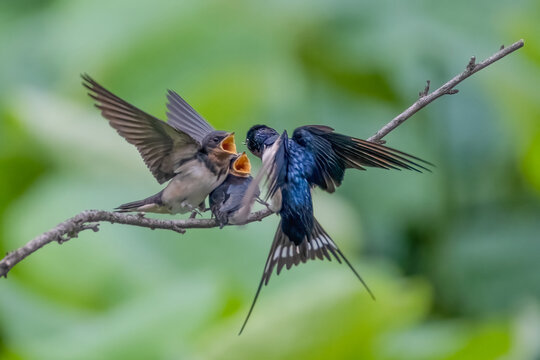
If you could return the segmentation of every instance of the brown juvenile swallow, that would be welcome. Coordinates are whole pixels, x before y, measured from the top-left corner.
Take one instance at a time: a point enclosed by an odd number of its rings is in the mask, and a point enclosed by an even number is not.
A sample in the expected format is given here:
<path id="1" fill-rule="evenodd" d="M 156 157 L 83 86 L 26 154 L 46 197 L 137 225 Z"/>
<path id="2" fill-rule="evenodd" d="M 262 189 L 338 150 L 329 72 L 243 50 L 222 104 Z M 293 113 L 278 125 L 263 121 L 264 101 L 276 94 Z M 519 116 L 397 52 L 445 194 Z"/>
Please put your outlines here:
<path id="1" fill-rule="evenodd" d="M 228 224 L 240 224 L 238 217 L 238 212 L 242 206 L 242 202 L 246 191 L 253 180 L 252 176 L 250 175 L 251 167 L 250 161 L 245 152 L 231 160 L 230 171 L 225 181 L 210 193 L 209 200 L 210 210 L 219 223 L 221 228 Z M 260 192 L 257 188 L 255 196 L 258 196 Z"/>
<path id="2" fill-rule="evenodd" d="M 214 130 L 198 113 L 177 94 L 169 89 L 168 94 L 168 122 L 162 121 L 144 112 L 113 94 L 100 85 L 85 73 L 83 85 L 90 91 L 89 95 L 97 101 L 96 107 L 100 109 L 102 114 L 119 134 L 136 147 L 149 169 L 160 184 L 169 181 L 166 187 L 158 193 L 145 199 L 120 205 L 117 210 L 121 212 L 135 211 L 176 214 L 193 211 L 204 206 L 204 201 L 208 194 L 223 182 L 228 175 L 231 157 L 236 156 L 236 146 L 234 140 L 234 133 Z M 182 130 L 187 125 L 190 131 Z"/>

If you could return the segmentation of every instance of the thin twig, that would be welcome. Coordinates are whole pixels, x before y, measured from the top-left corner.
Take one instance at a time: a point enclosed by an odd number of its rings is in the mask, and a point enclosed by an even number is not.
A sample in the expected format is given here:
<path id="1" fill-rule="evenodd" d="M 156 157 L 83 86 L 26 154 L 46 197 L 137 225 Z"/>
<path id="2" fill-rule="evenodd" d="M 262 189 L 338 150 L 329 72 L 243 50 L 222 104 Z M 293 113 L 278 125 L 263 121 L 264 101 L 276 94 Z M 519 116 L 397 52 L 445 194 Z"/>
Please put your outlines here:
<path id="1" fill-rule="evenodd" d="M 424 91 L 420 93 L 420 98 L 413 104 L 403 112 L 397 116 L 368 139 L 368 141 L 379 143 L 384 143 L 382 138 L 417 112 L 436 99 L 444 95 L 456 94 L 458 90 L 453 88 L 468 77 L 524 46 L 524 41 L 521 40 L 507 47 L 502 46 L 499 51 L 477 65 L 475 56 L 470 58 L 465 70 L 460 74 L 456 76 L 436 90 L 428 94 L 429 88 L 429 81 Z"/>
<path id="2" fill-rule="evenodd" d="M 215 219 L 199 219 L 165 220 L 147 218 L 142 214 L 127 214 L 97 210 L 87 210 L 61 223 L 49 231 L 38 236 L 22 247 L 7 254 L 0 262 L 0 276 L 6 277 L 8 272 L 18 263 L 31 254 L 47 244 L 54 242 L 62 243 L 78 236 L 81 231 L 88 230 L 99 231 L 99 222 L 106 222 L 137 226 L 153 229 L 167 229 L 183 234 L 187 229 L 220 227 Z M 522 47 L 525 43 L 521 40 L 508 47 L 502 46 L 499 51 L 481 63 L 476 64 L 476 57 L 471 57 L 464 72 L 458 75 L 436 90 L 429 93 L 430 82 L 428 81 L 419 98 L 415 103 L 383 127 L 373 136 L 367 140 L 372 142 L 383 143 L 382 138 L 418 111 L 439 97 L 448 94 L 454 94 L 458 92 L 454 87 L 468 77 Z M 251 214 L 245 223 L 260 221 L 272 214 L 271 210 L 265 209 Z"/>

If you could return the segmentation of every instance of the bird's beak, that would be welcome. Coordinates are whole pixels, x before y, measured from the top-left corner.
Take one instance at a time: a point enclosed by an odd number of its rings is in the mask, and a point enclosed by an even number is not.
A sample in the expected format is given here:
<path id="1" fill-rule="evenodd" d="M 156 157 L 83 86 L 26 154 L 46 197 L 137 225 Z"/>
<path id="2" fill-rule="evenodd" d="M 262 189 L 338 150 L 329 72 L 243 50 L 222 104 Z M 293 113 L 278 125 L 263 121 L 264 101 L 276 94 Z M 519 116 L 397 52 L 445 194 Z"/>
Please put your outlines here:
<path id="1" fill-rule="evenodd" d="M 233 165 L 233 170 L 238 173 L 244 175 L 249 175 L 251 171 L 251 165 L 249 159 L 244 151 L 234 162 Z"/>
<path id="2" fill-rule="evenodd" d="M 220 144 L 220 148 L 224 151 L 231 154 L 236 154 L 237 152 L 236 146 L 234 138 L 234 132 L 228 135 L 228 136 L 224 138 Z"/>

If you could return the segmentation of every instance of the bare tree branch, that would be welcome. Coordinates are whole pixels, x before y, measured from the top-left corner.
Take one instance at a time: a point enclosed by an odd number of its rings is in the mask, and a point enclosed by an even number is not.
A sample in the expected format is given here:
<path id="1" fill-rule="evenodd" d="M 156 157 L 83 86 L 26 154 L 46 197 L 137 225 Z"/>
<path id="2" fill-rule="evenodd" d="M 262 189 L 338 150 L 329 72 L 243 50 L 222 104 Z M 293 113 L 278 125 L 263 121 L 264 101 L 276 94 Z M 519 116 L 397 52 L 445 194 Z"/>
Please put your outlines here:
<path id="1" fill-rule="evenodd" d="M 0 276 L 6 277 L 8 272 L 18 263 L 26 257 L 49 243 L 54 242 L 63 243 L 73 238 L 77 238 L 79 233 L 82 231 L 90 229 L 95 232 L 99 231 L 98 222 L 105 222 L 138 226 L 153 229 L 162 229 L 171 230 L 182 234 L 186 232 L 186 229 L 194 229 L 219 227 L 218 222 L 214 219 L 198 219 L 166 220 L 151 218 L 145 218 L 143 213 L 133 214 L 128 214 L 98 210 L 87 210 L 59 224 L 52 229 L 38 236 L 19 249 L 8 253 L 0 262 Z M 265 209 L 252 213 L 247 219 L 246 224 L 251 222 L 260 221 L 273 213 L 269 210 Z"/>
<path id="2" fill-rule="evenodd" d="M 38 236 L 22 247 L 7 254 L 0 262 L 0 276 L 6 277 L 8 272 L 18 263 L 31 254 L 47 244 L 54 242 L 62 243 L 78 236 L 81 231 L 88 230 L 99 231 L 99 222 L 106 222 L 138 226 L 153 229 L 167 229 L 183 234 L 187 229 L 219 227 L 219 225 L 215 219 L 196 219 L 166 220 L 147 218 L 142 214 L 127 214 L 97 210 L 87 210 L 61 223 L 54 228 Z M 454 94 L 458 92 L 454 87 L 468 77 L 520 48 L 524 45 L 525 41 L 521 40 L 506 48 L 502 46 L 499 51 L 477 65 L 475 56 L 470 58 L 465 71 L 455 77 L 433 92 L 429 93 L 430 82 L 428 80 L 426 86 L 420 94 L 420 98 L 406 110 L 383 127 L 374 135 L 367 140 L 372 142 L 385 143 L 381 139 L 394 129 L 421 109 L 436 99 L 447 94 Z M 248 217 L 246 224 L 251 222 L 260 221 L 273 213 L 268 208 L 253 213 Z"/>
<path id="3" fill-rule="evenodd" d="M 501 46 L 500 50 L 482 62 L 477 64 L 475 55 L 471 57 L 465 69 L 461 74 L 457 75 L 439 88 L 429 94 L 430 83 L 428 79 L 425 89 L 419 94 L 420 98 L 413 104 L 403 112 L 397 116 L 368 139 L 368 141 L 379 143 L 385 142 L 382 138 L 417 112 L 438 98 L 444 95 L 450 95 L 458 93 L 458 90 L 453 88 L 468 77 L 524 46 L 523 39 L 507 47 Z"/>

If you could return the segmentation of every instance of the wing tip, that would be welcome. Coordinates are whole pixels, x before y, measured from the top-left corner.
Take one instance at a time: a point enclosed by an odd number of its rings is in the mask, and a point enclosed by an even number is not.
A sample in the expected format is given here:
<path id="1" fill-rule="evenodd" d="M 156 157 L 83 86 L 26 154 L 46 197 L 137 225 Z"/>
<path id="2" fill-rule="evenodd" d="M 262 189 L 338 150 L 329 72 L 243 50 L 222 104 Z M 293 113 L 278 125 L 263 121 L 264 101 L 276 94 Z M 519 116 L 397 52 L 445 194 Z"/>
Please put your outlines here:
<path id="1" fill-rule="evenodd" d="M 171 89 L 167 89 L 167 97 L 169 101 L 173 100 L 176 96 L 179 96 L 175 91 Z"/>
<path id="2" fill-rule="evenodd" d="M 89 74 L 85 72 L 84 72 L 80 74 L 81 78 L 85 81 L 89 82 L 93 80 Z"/>

